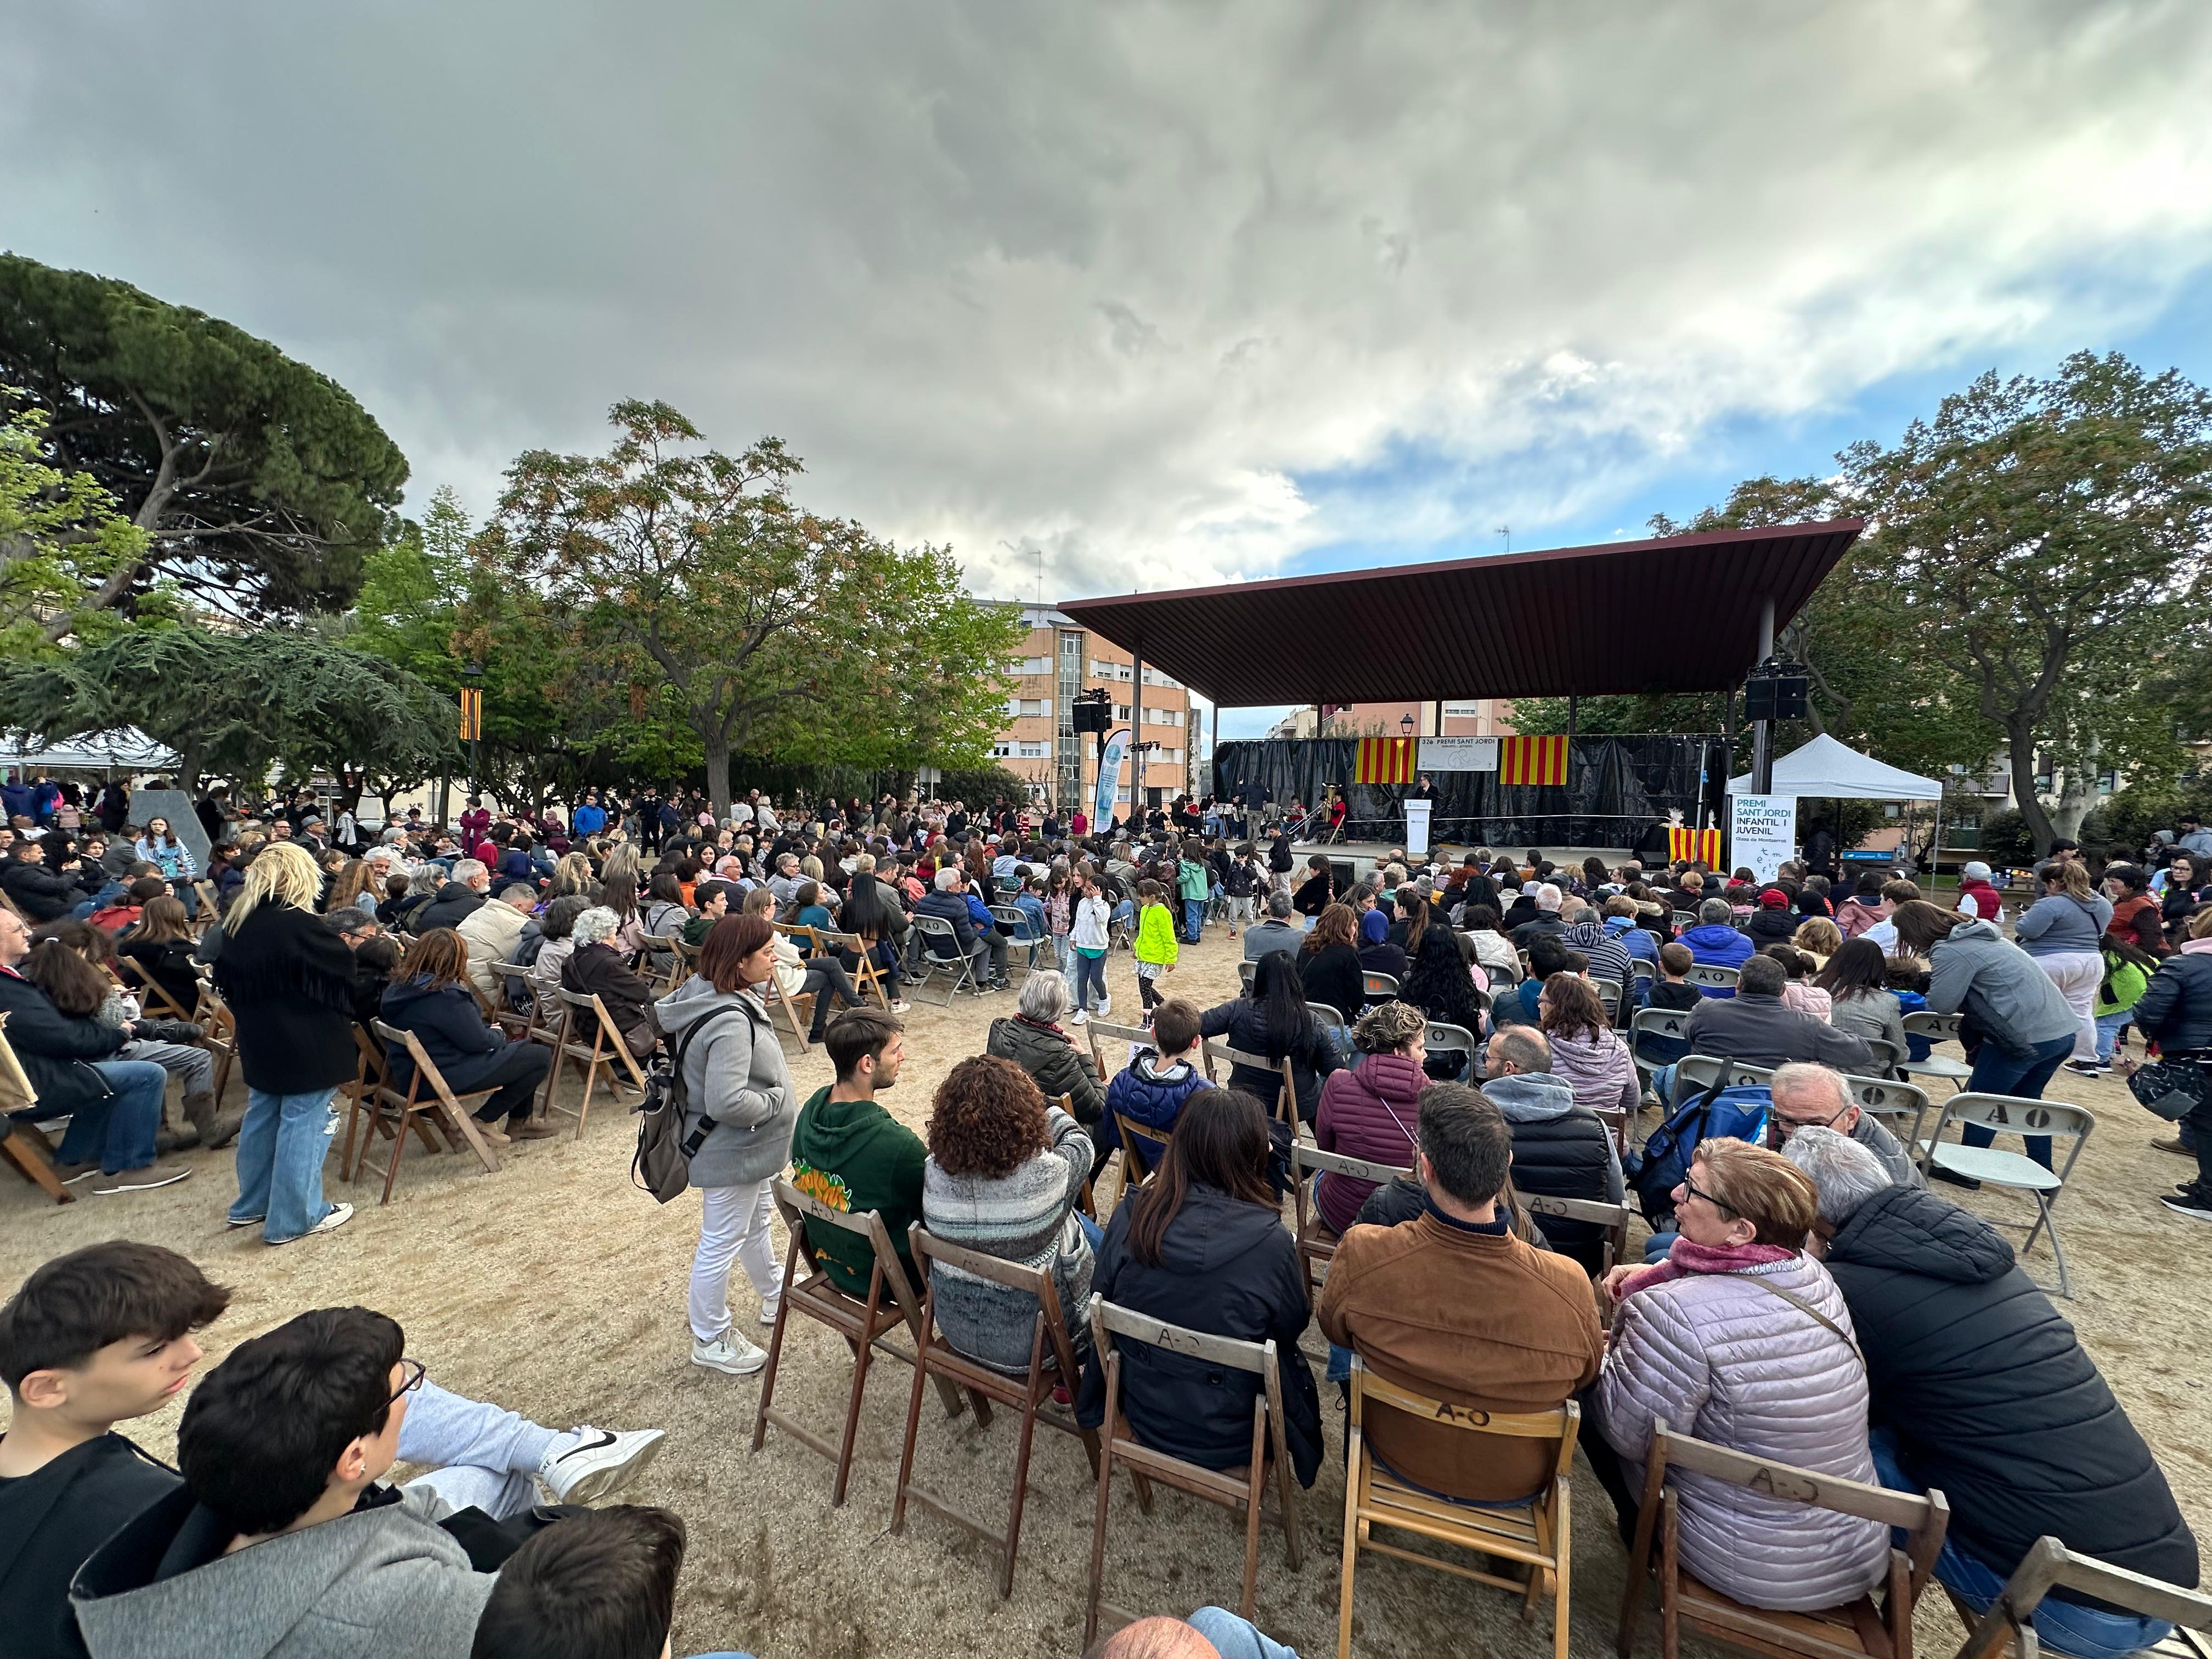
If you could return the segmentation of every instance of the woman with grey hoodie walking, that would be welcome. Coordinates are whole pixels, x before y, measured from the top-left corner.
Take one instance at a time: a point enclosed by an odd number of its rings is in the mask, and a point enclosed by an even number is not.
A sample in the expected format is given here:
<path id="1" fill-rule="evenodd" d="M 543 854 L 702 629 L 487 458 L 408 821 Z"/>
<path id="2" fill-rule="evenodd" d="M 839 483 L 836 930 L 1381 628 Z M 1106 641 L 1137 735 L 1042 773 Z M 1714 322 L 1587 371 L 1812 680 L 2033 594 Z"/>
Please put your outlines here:
<path id="1" fill-rule="evenodd" d="M 690 1161 L 690 1185 L 702 1191 L 702 1230 L 690 1274 L 688 1304 L 694 1364 L 732 1375 L 750 1375 L 765 1365 L 766 1352 L 734 1330 L 726 1291 L 732 1261 L 741 1262 L 761 1303 L 761 1323 L 774 1323 L 781 1279 L 770 1233 L 773 1181 L 786 1165 L 799 1110 L 784 1058 L 758 992 L 775 971 L 774 927 L 758 915 L 724 916 L 705 936 L 694 975 L 653 1006 L 671 1053 L 681 1056 L 687 1134 L 711 1119 L 710 1130 Z"/>
<path id="2" fill-rule="evenodd" d="M 1901 903 L 1893 915 L 1900 954 L 1924 957 L 1930 967 L 1926 1006 L 1931 1013 L 1965 1013 L 1979 1036 L 1966 1091 L 2037 1099 L 2075 1044 L 2076 1025 L 2073 1006 L 2033 958 L 2005 939 L 1994 924 L 1921 901 Z M 2049 1168 L 2051 1144 L 2050 1136 L 2026 1136 L 2027 1154 Z M 1962 1141 L 1968 1146 L 1989 1146 L 1995 1138 L 1992 1131 L 1971 1123 L 1961 1127 Z"/>

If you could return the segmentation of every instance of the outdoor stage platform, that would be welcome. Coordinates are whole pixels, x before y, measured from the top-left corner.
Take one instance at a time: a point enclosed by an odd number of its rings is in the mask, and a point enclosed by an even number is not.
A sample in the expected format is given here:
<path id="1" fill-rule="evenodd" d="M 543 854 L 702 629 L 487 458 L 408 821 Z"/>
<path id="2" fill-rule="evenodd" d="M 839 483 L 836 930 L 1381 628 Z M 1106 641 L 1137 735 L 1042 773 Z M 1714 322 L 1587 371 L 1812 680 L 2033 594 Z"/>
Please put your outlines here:
<path id="1" fill-rule="evenodd" d="M 1363 841 L 1328 843 L 1294 841 L 1294 885 L 1308 858 L 1316 854 L 1352 863 L 1355 881 L 1370 874 L 1397 843 Z M 1623 847 L 1546 847 L 1537 849 L 1561 869 L 1578 869 L 1584 857 L 1595 854 L 1611 869 L 1618 867 L 1633 857 L 1632 850 Z M 1468 852 L 1479 850 L 1474 845 L 1443 840 L 1433 845 L 1431 854 L 1442 866 L 1460 865 Z M 1496 845 L 1490 849 L 1496 854 L 1521 860 L 1528 849 L 1525 845 L 1512 847 Z"/>

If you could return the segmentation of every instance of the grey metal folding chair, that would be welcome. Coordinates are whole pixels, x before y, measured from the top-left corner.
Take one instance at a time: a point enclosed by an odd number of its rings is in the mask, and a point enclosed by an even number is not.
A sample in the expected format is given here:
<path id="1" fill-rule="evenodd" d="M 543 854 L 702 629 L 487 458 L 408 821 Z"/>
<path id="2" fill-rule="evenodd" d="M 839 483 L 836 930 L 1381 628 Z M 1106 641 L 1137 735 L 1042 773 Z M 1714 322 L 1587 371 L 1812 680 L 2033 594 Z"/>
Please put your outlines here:
<path id="1" fill-rule="evenodd" d="M 920 942 L 919 960 L 921 970 L 913 987 L 917 994 L 941 971 L 951 977 L 942 1006 L 950 1007 L 963 987 L 977 996 L 983 994 L 983 987 L 976 976 L 974 958 L 960 951 L 957 931 L 949 921 L 937 916 L 916 915 L 912 920 Z"/>
<path id="2" fill-rule="evenodd" d="M 2057 1102 L 1961 1091 L 1946 1099 L 1929 1139 L 1916 1147 L 1923 1170 L 1947 1170 L 1984 1185 L 2030 1194 L 2038 1212 L 2020 1252 L 2025 1257 L 2039 1233 L 2047 1226 L 2059 1271 L 2058 1295 L 2071 1298 L 2070 1279 L 2062 1241 L 2052 1211 L 2094 1126 L 2094 1115 L 2081 1107 Z M 2027 1155 L 1992 1146 L 1971 1146 L 1942 1139 L 1944 1128 L 1954 1124 L 1978 1126 L 1996 1134 L 2045 1137 L 2072 1143 L 2061 1168 L 2048 1169 Z"/>
<path id="3" fill-rule="evenodd" d="M 1935 1045 L 1958 1041 L 1964 1020 L 1961 1015 L 1918 1012 L 1904 1014 L 1902 1024 L 1908 1038 L 1918 1035 Z M 1972 1067 L 1961 1060 L 1932 1052 L 1926 1060 L 1903 1060 L 1902 1068 L 1911 1079 L 1940 1079 L 1949 1082 L 1954 1091 L 1963 1089 L 1972 1075 Z"/>

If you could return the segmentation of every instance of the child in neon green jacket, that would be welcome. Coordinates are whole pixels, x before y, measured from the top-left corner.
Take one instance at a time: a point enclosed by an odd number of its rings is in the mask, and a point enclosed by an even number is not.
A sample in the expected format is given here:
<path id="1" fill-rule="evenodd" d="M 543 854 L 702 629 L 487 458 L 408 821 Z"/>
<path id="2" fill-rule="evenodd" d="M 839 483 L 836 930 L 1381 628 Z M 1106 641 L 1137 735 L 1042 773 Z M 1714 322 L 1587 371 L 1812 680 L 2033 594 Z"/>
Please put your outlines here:
<path id="1" fill-rule="evenodd" d="M 1142 1006 L 1147 1016 L 1164 999 L 1156 988 L 1156 980 L 1174 969 L 1179 955 L 1173 916 L 1166 902 L 1165 890 L 1158 882 L 1145 880 L 1138 883 L 1139 927 L 1133 947 Z"/>

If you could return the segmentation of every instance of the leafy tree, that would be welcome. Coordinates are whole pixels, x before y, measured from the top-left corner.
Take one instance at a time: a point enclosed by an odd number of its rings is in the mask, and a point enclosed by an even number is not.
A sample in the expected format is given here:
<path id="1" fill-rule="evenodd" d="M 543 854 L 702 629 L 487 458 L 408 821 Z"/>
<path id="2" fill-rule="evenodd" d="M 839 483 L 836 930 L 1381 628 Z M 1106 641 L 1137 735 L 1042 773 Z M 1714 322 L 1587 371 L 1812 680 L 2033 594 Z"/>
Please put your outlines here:
<path id="1" fill-rule="evenodd" d="M 943 799 L 964 801 L 970 808 L 987 806 L 994 799 L 1003 798 L 1018 804 L 1030 799 L 1030 783 L 1001 764 L 990 763 L 976 766 L 945 769 L 932 791 Z M 1087 794 L 1084 804 L 1086 813 L 1091 809 Z"/>
<path id="2" fill-rule="evenodd" d="M 97 632 L 102 623 L 118 621 L 112 614 L 91 610 L 87 602 L 117 571 L 142 565 L 147 556 L 148 537 L 117 508 L 114 500 L 89 473 L 64 471 L 46 459 L 47 413 L 0 390 L 0 653 L 13 657 L 52 650 L 49 630 L 58 619 L 67 623 L 64 632 Z"/>
<path id="3" fill-rule="evenodd" d="M 236 779 L 259 777 L 277 763 L 293 775 L 356 768 L 398 786 L 416 782 L 457 758 L 457 708 L 419 678 L 310 629 L 217 629 L 187 624 L 132 629 L 58 656 L 0 663 L 0 725 L 52 740 L 122 726 L 136 726 L 179 754 L 179 773 L 188 788 L 208 773 Z"/>
<path id="4" fill-rule="evenodd" d="M 83 612 L 128 609 L 153 583 L 166 577 L 202 601 L 248 617 L 343 605 L 358 584 L 362 558 L 382 542 L 408 471 L 402 453 L 352 397 L 331 380 L 234 325 L 158 300 L 125 283 L 0 253 L 0 382 L 24 387 L 51 415 L 45 438 L 61 471 L 89 474 L 148 538 L 143 557 L 116 560 L 78 605 L 61 607 L 44 627 L 48 641 L 67 638 Z"/>
<path id="5" fill-rule="evenodd" d="M 1948 671 L 1980 716 L 2002 732 L 2017 799 L 2039 854 L 2057 832 L 2034 788 L 2039 753 L 2078 777 L 2115 765 L 2174 769 L 2170 725 L 2162 740 L 2138 688 L 2149 662 L 2144 642 L 2170 607 L 2194 608 L 2203 594 L 2207 535 L 2212 535 L 2212 396 L 2172 371 L 2149 376 L 2120 354 L 2069 357 L 2053 379 L 1979 377 L 1966 392 L 1945 398 L 1933 422 L 1914 422 L 1892 449 L 1865 442 L 1845 453 L 1853 492 L 1875 520 L 1869 552 L 1885 562 L 1891 602 L 1904 623 L 1880 659 L 1891 665 L 1923 659 Z"/>
<path id="6" fill-rule="evenodd" d="M 791 502 L 787 484 L 800 464 L 772 438 L 735 457 L 697 447 L 702 434 L 671 405 L 628 400 L 610 411 L 617 440 L 604 457 L 526 453 L 511 467 L 495 518 L 475 544 L 479 556 L 514 588 L 535 592 L 568 629 L 565 643 L 608 684 L 632 686 L 635 717 L 665 696 L 696 738 L 714 811 L 727 811 L 731 757 L 738 751 L 817 762 L 849 761 L 869 745 L 923 729 L 923 711 L 908 707 L 902 687 L 915 651 L 926 655 L 965 623 L 942 590 L 951 563 L 934 549 L 905 552 L 877 541 L 854 523 L 807 514 Z M 969 708 L 974 680 L 1004 685 L 1005 651 L 966 665 L 938 658 L 924 662 L 925 684 L 957 712 Z M 964 722 L 957 717 L 944 730 L 958 741 Z"/>

